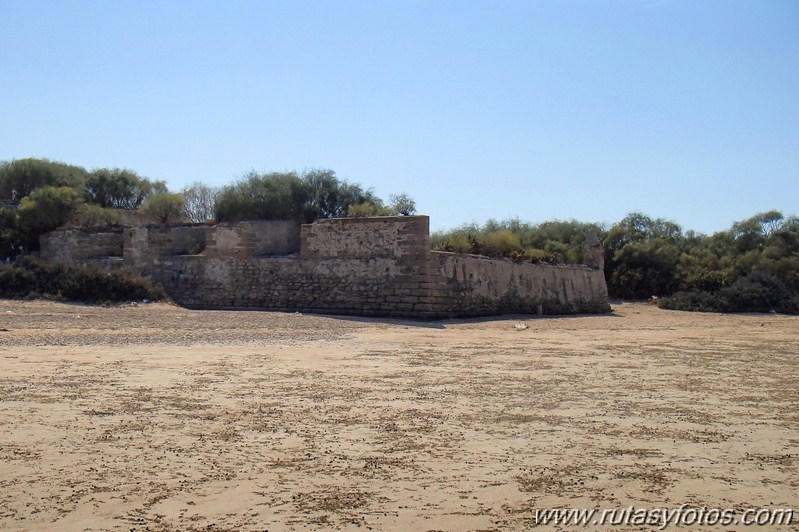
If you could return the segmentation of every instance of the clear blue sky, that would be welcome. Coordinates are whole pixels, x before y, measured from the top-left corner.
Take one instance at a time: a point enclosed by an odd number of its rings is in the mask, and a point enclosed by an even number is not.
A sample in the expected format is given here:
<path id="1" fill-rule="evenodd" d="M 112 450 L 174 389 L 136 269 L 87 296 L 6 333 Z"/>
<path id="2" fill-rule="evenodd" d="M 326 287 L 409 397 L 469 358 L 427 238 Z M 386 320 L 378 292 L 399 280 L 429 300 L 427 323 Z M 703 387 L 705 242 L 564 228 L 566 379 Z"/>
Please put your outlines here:
<path id="1" fill-rule="evenodd" d="M 491 218 L 517 217 L 534 222 L 555 219 L 614 222 L 633 210 L 671 219 L 688 228 L 710 233 L 769 208 L 799 215 L 799 4 L 796 0 L 480 1 L 386 0 L 346 1 L 70 1 L 0 0 L 0 160 L 35 156 L 94 167 L 128 167 L 177 189 L 194 180 L 221 186 L 249 171 L 328 168 L 387 197 L 392 192 L 408 191 L 436 230 Z"/>

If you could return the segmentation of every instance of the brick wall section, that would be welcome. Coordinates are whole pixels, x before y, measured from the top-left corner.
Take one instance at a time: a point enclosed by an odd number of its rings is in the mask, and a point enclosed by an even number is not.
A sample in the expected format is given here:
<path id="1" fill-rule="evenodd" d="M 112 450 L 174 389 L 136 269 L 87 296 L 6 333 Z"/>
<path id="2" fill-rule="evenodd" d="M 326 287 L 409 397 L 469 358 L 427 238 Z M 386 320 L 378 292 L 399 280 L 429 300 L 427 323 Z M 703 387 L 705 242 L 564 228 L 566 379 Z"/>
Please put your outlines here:
<path id="1" fill-rule="evenodd" d="M 608 312 L 607 293 L 603 271 L 582 266 L 557 266 L 522 264 L 465 255 L 431 252 L 429 248 L 429 219 L 425 216 L 325 220 L 293 229 L 287 225 L 253 224 L 240 226 L 194 227 L 204 231 L 206 247 L 200 254 L 175 253 L 194 237 L 184 228 L 136 228 L 125 234 L 125 264 L 160 283 L 177 303 L 191 308 L 210 309 L 252 309 L 421 318 L 439 318 L 507 313 L 536 313 L 540 306 L 545 313 Z M 282 244 L 263 235 L 266 230 L 273 235 L 286 235 Z M 298 249 L 299 254 L 257 253 L 267 251 Z"/>

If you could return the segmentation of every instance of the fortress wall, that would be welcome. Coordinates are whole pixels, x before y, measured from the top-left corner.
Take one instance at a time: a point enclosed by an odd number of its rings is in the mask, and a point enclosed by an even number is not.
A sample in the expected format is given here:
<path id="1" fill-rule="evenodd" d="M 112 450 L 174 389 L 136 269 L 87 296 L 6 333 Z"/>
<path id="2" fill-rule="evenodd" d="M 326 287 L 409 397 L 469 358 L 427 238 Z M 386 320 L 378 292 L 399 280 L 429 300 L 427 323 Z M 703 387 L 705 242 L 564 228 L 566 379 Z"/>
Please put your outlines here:
<path id="1" fill-rule="evenodd" d="M 422 216 L 406 217 L 327 220 L 301 226 L 299 233 L 301 244 L 299 257 L 244 257 L 232 253 L 226 256 L 209 254 L 214 237 L 209 238 L 209 246 L 204 257 L 163 257 L 140 266 L 148 276 L 159 282 L 179 304 L 194 308 L 255 308 L 269 310 L 334 313 L 338 314 L 418 316 L 415 312 L 432 312 L 429 304 L 420 306 L 419 274 L 426 268 L 429 218 Z"/>
<path id="2" fill-rule="evenodd" d="M 327 219 L 300 227 L 291 222 L 251 222 L 220 226 L 151 226 L 129 229 L 124 232 L 124 265 L 160 283 L 178 304 L 197 309 L 252 309 L 423 318 L 490 315 L 504 313 L 536 313 L 540 305 L 544 313 L 608 312 L 606 285 L 602 270 L 581 266 L 558 266 L 523 264 L 468 255 L 430 252 L 427 216 Z M 74 252 L 55 252 L 72 247 L 74 238 L 59 231 L 48 235 L 48 260 L 74 261 Z"/>
<path id="3" fill-rule="evenodd" d="M 381 257 L 389 257 L 409 261 L 418 260 L 429 248 L 429 218 L 425 216 L 409 216 L 407 217 L 386 217 L 346 218 L 319 220 L 312 224 L 303 225 L 301 235 L 301 258 L 306 259 L 339 258 L 360 258 L 367 259 Z"/>
<path id="4" fill-rule="evenodd" d="M 435 299 L 437 305 L 442 305 L 447 312 L 460 315 L 474 314 L 479 315 L 505 313 L 536 313 L 540 304 L 544 314 L 560 314 L 606 312 L 610 310 L 607 300 L 607 290 L 603 271 L 579 265 L 551 265 L 524 263 L 518 264 L 508 261 L 442 252 L 432 252 L 434 277 L 447 281 L 436 286 Z"/>
<path id="5" fill-rule="evenodd" d="M 394 266 L 390 259 L 374 259 L 367 262 L 357 259 L 306 261 L 290 258 L 261 258 L 234 260 L 185 256 L 169 258 L 150 268 L 149 276 L 161 283 L 176 302 L 189 308 L 212 309 L 253 309 L 347 314 L 386 315 L 397 309 L 390 271 Z"/>
<path id="6" fill-rule="evenodd" d="M 204 251 L 206 246 L 207 234 L 212 228 L 206 226 L 186 225 L 177 226 L 173 225 L 149 225 L 126 229 L 124 233 L 124 257 L 126 262 L 133 266 L 163 257 L 178 255 L 195 255 Z"/>
<path id="7" fill-rule="evenodd" d="M 210 228 L 205 255 L 211 257 L 235 257 L 239 259 L 263 255 L 285 255 L 298 253 L 300 249 L 300 225 L 294 221 L 274 220 L 267 221 L 250 221 L 231 224 L 221 224 Z"/>
<path id="8" fill-rule="evenodd" d="M 88 229 L 54 231 L 40 236 L 40 256 L 43 260 L 55 262 L 63 262 L 69 264 L 87 264 L 109 258 L 123 258 L 123 229 L 105 229 L 101 231 Z"/>

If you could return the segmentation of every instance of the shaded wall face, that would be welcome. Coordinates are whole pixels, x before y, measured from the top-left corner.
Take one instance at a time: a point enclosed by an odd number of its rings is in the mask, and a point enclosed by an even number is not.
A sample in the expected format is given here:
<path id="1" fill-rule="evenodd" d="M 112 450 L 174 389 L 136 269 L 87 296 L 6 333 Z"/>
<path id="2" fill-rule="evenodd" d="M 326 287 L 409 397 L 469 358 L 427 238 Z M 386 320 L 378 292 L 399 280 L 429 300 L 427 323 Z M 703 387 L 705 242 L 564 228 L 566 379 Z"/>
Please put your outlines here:
<path id="1" fill-rule="evenodd" d="M 219 225 L 210 229 L 206 256 L 246 258 L 247 257 L 294 254 L 300 252 L 300 225 L 292 221 L 251 221 L 232 224 Z"/>
<path id="2" fill-rule="evenodd" d="M 425 273 L 413 274 L 400 261 L 390 257 L 293 259 L 289 258 L 256 258 L 236 260 L 198 257 L 175 257 L 161 263 L 160 280 L 178 303 L 195 308 L 254 308 L 271 310 L 425 318 L 491 315 L 505 313 L 537 313 L 540 304 L 543 312 L 563 314 L 605 312 L 609 310 L 604 280 L 600 271 L 584 267 L 570 267 L 522 264 L 431 252 L 420 267 Z"/>
<path id="3" fill-rule="evenodd" d="M 209 227 L 205 226 L 143 226 L 126 230 L 124 248 L 126 260 L 132 265 L 155 262 L 168 257 L 184 255 L 198 255 L 231 259 L 242 259 L 264 255 L 285 255 L 299 252 L 300 229 L 298 223 L 287 221 L 255 221 Z"/>
<path id="4" fill-rule="evenodd" d="M 196 255 L 201 253 L 205 250 L 207 243 L 207 233 L 211 228 L 203 226 L 157 226 L 153 225 L 126 229 L 124 235 L 124 257 L 132 266 L 140 262 L 154 260 L 164 256 L 185 255 Z"/>
<path id="5" fill-rule="evenodd" d="M 557 266 L 525 263 L 516 264 L 509 261 L 488 259 L 448 253 L 430 252 L 434 259 L 435 277 L 445 282 L 438 291 L 443 294 L 448 310 L 456 314 L 518 312 L 536 312 L 539 304 L 545 313 L 588 313 L 609 311 L 607 290 L 603 271 L 584 266 L 572 265 L 561 265 Z"/>
<path id="6" fill-rule="evenodd" d="M 105 258 L 121 258 L 123 254 L 123 234 L 121 229 L 113 231 L 95 231 L 73 230 L 56 231 L 40 236 L 40 255 L 43 260 L 68 263 L 80 263 L 90 260 L 97 260 Z"/>

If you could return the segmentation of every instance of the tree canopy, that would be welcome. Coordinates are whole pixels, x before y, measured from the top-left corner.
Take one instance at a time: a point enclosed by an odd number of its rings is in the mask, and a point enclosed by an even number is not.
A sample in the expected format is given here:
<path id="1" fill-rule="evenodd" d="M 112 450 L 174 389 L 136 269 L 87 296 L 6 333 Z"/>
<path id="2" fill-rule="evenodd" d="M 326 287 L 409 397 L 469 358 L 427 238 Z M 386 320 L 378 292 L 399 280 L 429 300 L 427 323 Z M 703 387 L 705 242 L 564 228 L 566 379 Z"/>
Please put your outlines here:
<path id="1" fill-rule="evenodd" d="M 634 299 L 656 298 L 666 308 L 730 311 L 757 309 L 799 311 L 799 218 L 771 210 L 731 224 L 728 230 L 706 235 L 684 230 L 672 221 L 634 212 L 610 226 L 571 220 L 557 220 L 534 224 L 514 219 L 466 225 L 431 234 L 432 249 L 547 264 L 582 263 L 584 238 L 590 230 L 597 234 L 605 246 L 605 275 L 611 297 Z M 330 169 L 260 173 L 252 171 L 230 184 L 217 189 L 196 181 L 178 193 L 170 193 L 163 181 L 152 180 L 126 168 L 99 168 L 88 171 L 83 167 L 45 159 L 28 158 L 0 162 L 0 260 L 15 256 L 23 250 L 36 250 L 40 233 L 68 224 L 81 226 L 135 224 L 144 220 L 162 223 L 280 219 L 311 222 L 315 219 L 348 216 L 410 215 L 416 212 L 415 202 L 407 193 L 392 194 L 387 204 L 370 189 L 340 178 Z"/>
<path id="2" fill-rule="evenodd" d="M 52 161 L 45 159 L 27 158 L 0 162 L 0 199 L 18 202 L 32 193 L 35 189 L 47 186 L 60 187 L 65 186 L 79 189 L 83 187 L 88 174 L 83 167 Z"/>
<path id="3" fill-rule="evenodd" d="M 130 210 L 138 209 L 147 197 L 154 193 L 163 193 L 167 191 L 165 183 L 161 181 L 152 181 L 138 175 L 135 171 L 117 168 L 100 168 L 89 173 L 85 181 L 87 200 L 92 203 L 104 208 L 112 208 Z"/>
<path id="4" fill-rule="evenodd" d="M 3 202 L 0 229 L 0 259 L 15 256 L 22 249 L 38 249 L 38 235 L 62 225 L 83 226 L 130 225 L 144 220 L 165 223 L 180 222 L 205 223 L 214 220 L 220 222 L 262 219 L 281 219 L 309 222 L 322 218 L 372 215 L 411 214 L 415 212 L 415 202 L 406 194 L 391 195 L 391 204 L 387 205 L 371 190 L 337 177 L 334 171 L 327 169 L 262 173 L 251 171 L 235 182 L 220 188 L 194 182 L 176 194 L 170 193 L 164 181 L 152 180 L 126 168 L 98 168 L 88 171 L 82 167 L 45 159 L 28 158 L 0 162 L 0 198 Z"/>
<path id="5" fill-rule="evenodd" d="M 383 204 L 370 190 L 365 190 L 359 185 L 338 179 L 332 170 L 313 170 L 299 174 L 295 172 L 275 172 L 262 174 L 252 171 L 235 183 L 222 188 L 217 198 L 215 212 L 217 221 L 221 222 L 258 219 L 283 219 L 310 222 L 316 219 L 346 216 L 350 206 L 364 203 Z"/>
<path id="6" fill-rule="evenodd" d="M 155 223 L 173 223 L 182 221 L 185 210 L 185 199 L 181 194 L 175 193 L 164 192 L 148 196 L 142 205 L 140 211 L 144 218 Z"/>
<path id="7" fill-rule="evenodd" d="M 31 233 L 36 235 L 55 229 L 66 222 L 77 206 L 84 200 L 76 189 L 66 186 L 45 186 L 33 190 L 30 195 L 22 198 L 17 213 L 19 226 Z"/>

